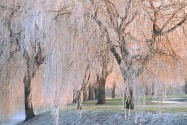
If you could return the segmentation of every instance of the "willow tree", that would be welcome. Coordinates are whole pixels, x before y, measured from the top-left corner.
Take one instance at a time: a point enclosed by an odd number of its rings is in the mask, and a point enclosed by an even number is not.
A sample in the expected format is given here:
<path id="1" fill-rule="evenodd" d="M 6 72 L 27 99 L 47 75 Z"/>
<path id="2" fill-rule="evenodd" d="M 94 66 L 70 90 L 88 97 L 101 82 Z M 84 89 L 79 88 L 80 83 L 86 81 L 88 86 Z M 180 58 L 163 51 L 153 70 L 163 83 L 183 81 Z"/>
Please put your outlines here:
<path id="1" fill-rule="evenodd" d="M 186 19 L 186 14 L 184 10 L 186 5 L 185 1 L 177 2 L 179 1 L 138 1 L 130 0 L 122 1 L 104 0 L 100 1 L 94 0 L 90 0 L 92 6 L 92 10 L 91 17 L 100 28 L 100 29 L 104 34 L 106 39 L 106 43 L 113 54 L 119 65 L 125 85 L 125 100 L 126 108 L 133 108 L 133 80 L 137 78 L 143 71 L 145 66 L 148 64 L 149 60 L 155 58 L 155 55 L 159 54 L 163 55 L 168 56 L 166 53 L 172 49 L 170 43 L 166 43 L 162 38 L 168 36 L 172 32 L 185 23 Z M 174 55 L 174 51 L 168 55 L 170 56 L 177 57 Z M 153 26 L 151 29 L 147 28 L 149 27 L 146 23 Z M 166 46 L 166 48 L 161 48 L 157 45 Z M 146 7 L 152 11 L 147 12 Z M 162 60 L 161 56 L 158 58 Z M 170 50 L 168 49 L 170 46 Z M 176 36 L 178 38 L 180 37 Z"/>
<path id="2" fill-rule="evenodd" d="M 21 78 L 24 85 L 24 99 L 26 120 L 27 120 L 35 116 L 34 113 L 32 103 L 32 93 L 31 82 L 36 73 L 36 72 L 39 68 L 39 66 L 43 63 L 45 58 L 43 54 L 43 51 L 41 46 L 40 41 L 36 41 L 38 39 L 37 36 L 37 31 L 35 28 L 31 31 L 36 31 L 28 37 L 28 32 L 32 32 L 30 31 L 32 30 L 25 26 L 29 24 L 29 18 L 25 18 L 25 17 L 27 13 L 22 13 L 21 8 L 23 4 L 23 1 L 12 1 L 8 4 L 3 3 L 1 7 L 2 8 L 5 15 L 2 16 L 2 21 L 5 21 L 5 29 L 3 34 L 2 32 L 2 36 L 1 43 L 3 45 L 1 58 L 2 58 L 1 73 L 6 69 L 5 74 L 7 74 L 7 76 L 11 76 L 12 77 L 6 77 L 7 81 L 4 81 L 5 86 L 10 86 L 14 85 L 14 87 L 10 87 L 9 93 L 5 92 L 3 92 L 5 95 L 15 91 L 17 87 L 20 89 L 19 84 Z M 14 100 L 17 100 L 17 98 L 21 98 L 15 95 L 11 95 L 14 97 Z M 6 100 L 5 99 L 2 103 L 3 104 L 7 104 Z M 9 107 L 8 105 L 15 105 L 10 102 L 6 106 Z M 11 75 L 15 75 L 19 80 L 17 81 L 15 77 Z M 25 38 L 30 38 L 27 42 Z M 30 44 L 26 43 L 30 43 L 30 41 L 35 41 Z M 2 75 L 2 79 L 4 79 L 4 75 Z M 10 79 L 12 79 L 12 82 L 9 82 Z M 32 25 L 35 21 L 31 22 Z M 5 90 L 6 92 L 6 89 L 2 89 L 3 91 Z M 19 74 L 18 76 L 14 74 Z M 4 28 L 0 29 L 3 30 Z M 19 73 L 22 72 L 21 74 Z"/>
<path id="3" fill-rule="evenodd" d="M 133 73 L 136 77 L 140 73 L 142 68 L 146 63 L 149 55 L 144 56 L 146 57 L 141 58 L 141 63 L 142 61 L 141 67 L 134 69 L 133 65 L 134 61 L 137 56 L 135 53 L 132 57 L 132 53 L 129 52 L 129 47 L 128 43 L 131 39 L 132 38 L 130 34 L 126 31 L 129 25 L 135 18 L 137 14 L 137 4 L 139 4 L 139 2 L 130 0 L 131 1 L 119 1 L 117 2 L 104 0 L 99 2 L 98 1 L 90 0 L 93 6 L 94 12 L 92 16 L 93 20 L 100 26 L 100 28 L 104 33 L 106 38 L 106 42 L 109 48 L 109 49 L 113 54 L 119 66 L 124 80 L 127 84 L 125 90 L 125 98 L 127 106 L 127 108 L 133 108 L 133 104 L 132 99 L 133 93 L 132 84 L 130 84 L 132 80 L 132 75 Z M 137 41 L 138 40 L 132 39 L 133 42 Z M 100 7 L 102 4 L 102 8 Z"/>
<path id="4" fill-rule="evenodd" d="M 28 13 L 33 10 L 28 11 L 28 4 L 29 4 L 29 8 L 30 7 L 34 5 L 33 1 L 30 3 L 28 3 L 23 2 L 23 5 L 21 9 L 21 13 L 23 21 L 22 20 L 22 25 L 21 44 L 21 54 L 23 55 L 23 59 L 25 64 L 25 74 L 23 78 L 24 88 L 25 116 L 26 116 L 25 120 L 27 120 L 35 116 L 33 108 L 32 99 L 32 90 L 31 86 L 32 80 L 35 76 L 37 71 L 44 62 L 45 58 L 46 58 L 44 49 L 42 48 L 44 47 L 42 41 L 39 40 L 44 37 L 45 39 L 45 35 L 41 33 L 40 35 L 40 31 L 39 26 L 37 22 L 37 17 L 34 13 Z"/>
<path id="5" fill-rule="evenodd" d="M 40 38 L 44 44 L 46 48 L 46 58 L 45 81 L 44 90 L 46 93 L 45 98 L 47 103 L 45 104 L 50 104 L 54 108 L 53 112 L 57 121 L 58 119 L 59 108 L 64 106 L 67 102 L 64 100 L 67 98 L 66 94 L 68 90 L 72 90 L 72 93 L 75 86 L 79 90 L 83 90 L 87 86 L 88 80 L 91 82 L 92 76 L 96 73 L 98 69 L 98 65 L 97 59 L 96 53 L 102 49 L 103 43 L 100 42 L 100 35 L 98 35 L 99 31 L 92 32 L 96 29 L 94 29 L 89 17 L 84 17 L 85 15 L 82 10 L 83 6 L 82 1 L 72 0 L 67 1 L 57 1 L 57 3 L 51 1 L 50 7 L 47 2 L 44 1 L 45 4 L 40 7 L 43 9 L 38 12 L 40 18 L 38 18 L 39 28 L 45 35 L 45 38 Z M 89 70 L 93 70 L 94 73 L 89 75 L 88 67 L 89 65 Z M 35 5 L 41 6 L 39 3 Z"/>
<path id="6" fill-rule="evenodd" d="M 38 42 L 38 45 L 34 47 L 36 52 L 35 56 L 29 56 L 28 52 L 25 49 L 24 51 L 24 55 L 23 55 L 26 61 L 26 70 L 25 75 L 23 79 L 24 87 L 25 104 L 25 113 L 26 119 L 24 120 L 27 120 L 33 118 L 35 115 L 33 110 L 32 101 L 32 93 L 31 82 L 36 73 L 36 72 L 39 68 L 40 65 L 44 63 L 45 56 L 41 54 L 43 53 L 42 52 L 40 44 Z M 36 50 L 37 48 L 37 52 Z"/>
<path id="7" fill-rule="evenodd" d="M 162 1 L 122 0 L 115 1 L 113 0 L 66 0 L 62 1 L 58 0 L 38 0 L 24 1 L 20 0 L 19 2 L 12 1 L 8 5 L 4 1 L 5 8 L 0 6 L 3 10 L 0 17 L 1 21 L 5 25 L 1 25 L 1 47 L 3 47 L 0 51 L 1 76 L 1 87 L 3 87 L 1 94 L 3 98 L 3 103 L 1 103 L 1 112 L 6 115 L 11 113 L 11 98 L 6 102 L 5 97 L 16 97 L 8 90 L 15 90 L 14 85 L 21 81 L 25 83 L 26 104 L 25 108 L 30 110 L 26 114 L 26 119 L 30 118 L 34 116 L 31 100 L 34 99 L 30 94 L 31 89 L 30 86 L 32 78 L 36 75 L 36 71 L 45 60 L 44 79 L 44 83 L 42 87 L 45 94 L 44 101 L 45 99 L 44 107 L 48 106 L 53 109 L 53 113 L 58 125 L 59 112 L 59 108 L 64 106 L 67 102 L 66 100 L 68 91 L 73 89 L 76 86 L 79 90 L 84 83 L 83 81 L 85 74 L 88 64 L 102 82 L 107 77 L 107 57 L 108 51 L 112 52 L 119 66 L 125 85 L 124 92 L 126 108 L 133 108 L 133 97 L 136 92 L 132 90 L 139 85 L 136 81 L 140 78 L 141 74 L 145 74 L 145 69 L 150 69 L 151 65 L 151 61 L 154 61 L 155 67 L 159 67 L 155 61 L 167 64 L 167 59 L 163 58 L 166 56 L 173 57 L 178 57 L 175 55 L 181 55 L 174 46 L 180 43 L 180 35 L 174 33 L 181 32 L 185 29 L 186 13 L 184 9 L 186 5 L 185 0 L 180 2 L 174 0 Z M 16 79 L 12 71 L 20 73 L 19 77 Z M 4 113 L 3 108 L 6 104 L 10 104 L 7 107 L 7 113 Z M 102 57 L 97 53 L 104 51 Z M 14 3 L 24 3 L 18 6 Z M 159 70 L 157 69 L 157 76 L 159 76 Z M 143 89 L 141 86 L 136 89 Z M 102 83 L 100 87 L 104 88 Z"/>
<path id="8" fill-rule="evenodd" d="M 107 45 L 108 50 L 112 52 L 120 68 L 123 79 L 125 83 L 124 93 L 125 99 L 126 108 L 133 108 L 133 90 L 134 80 L 143 72 L 145 67 L 151 59 L 155 58 L 155 55 L 161 54 L 167 56 L 169 55 L 165 54 L 172 49 L 167 49 L 170 45 L 165 40 L 160 38 L 169 34 L 174 31 L 185 22 L 187 14 L 183 13 L 186 5 L 185 1 L 181 1 L 179 6 L 177 6 L 176 1 L 153 1 L 121 0 L 117 1 L 109 0 L 93 0 L 81 1 L 74 0 L 66 2 L 63 2 L 68 4 L 62 4 L 66 7 L 55 11 L 58 15 L 54 19 L 70 16 L 72 25 L 70 29 L 73 29 L 79 34 L 78 37 L 74 37 L 73 39 L 81 38 L 81 41 L 90 41 L 89 45 L 101 47 L 98 45 Z M 93 54 L 98 51 L 92 49 L 88 51 Z M 159 24 L 161 27 L 163 22 L 166 22 L 163 28 L 159 29 Z M 163 44 L 167 48 L 160 48 Z M 177 22 L 176 18 L 180 18 L 181 20 Z M 172 10 L 168 12 L 168 8 L 172 8 Z M 172 26 L 170 25 L 174 20 L 175 22 Z M 152 26 L 150 29 L 146 23 Z M 162 60 L 161 56 L 158 58 Z M 158 40 L 162 40 L 159 43 Z M 165 14 L 161 13 L 164 12 Z"/>

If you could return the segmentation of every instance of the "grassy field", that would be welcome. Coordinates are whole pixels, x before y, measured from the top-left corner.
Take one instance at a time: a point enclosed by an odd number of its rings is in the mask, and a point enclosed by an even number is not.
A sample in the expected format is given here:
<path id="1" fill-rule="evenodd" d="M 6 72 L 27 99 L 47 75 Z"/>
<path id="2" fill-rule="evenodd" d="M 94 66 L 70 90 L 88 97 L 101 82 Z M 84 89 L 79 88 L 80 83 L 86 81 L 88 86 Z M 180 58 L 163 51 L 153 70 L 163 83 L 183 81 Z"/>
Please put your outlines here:
<path id="1" fill-rule="evenodd" d="M 151 96 L 146 96 L 146 100 L 144 105 L 141 103 L 140 105 L 136 105 L 135 110 L 131 110 L 132 112 L 137 111 L 154 112 L 161 112 L 159 111 L 166 112 L 187 112 L 187 102 L 182 104 L 167 104 L 153 103 L 153 97 Z M 113 99 L 106 99 L 106 101 L 107 103 L 103 105 L 96 105 L 97 100 L 90 101 L 86 101 L 82 103 L 83 110 L 97 111 L 98 110 L 116 111 L 124 111 L 123 102 L 122 98 L 115 98 Z M 70 104 L 65 107 L 65 110 L 76 110 L 76 105 L 74 104 Z M 169 95 L 168 98 L 187 98 L 187 95 Z"/>

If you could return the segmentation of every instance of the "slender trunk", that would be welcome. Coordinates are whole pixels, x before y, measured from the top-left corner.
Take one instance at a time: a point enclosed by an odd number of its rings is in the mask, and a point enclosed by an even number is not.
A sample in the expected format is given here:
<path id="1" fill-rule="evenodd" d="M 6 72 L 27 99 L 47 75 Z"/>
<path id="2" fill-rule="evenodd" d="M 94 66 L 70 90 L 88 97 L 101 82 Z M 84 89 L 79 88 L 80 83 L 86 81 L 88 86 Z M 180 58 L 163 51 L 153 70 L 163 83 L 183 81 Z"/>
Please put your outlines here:
<path id="1" fill-rule="evenodd" d="M 83 91 L 82 93 L 79 89 L 77 92 L 77 109 L 82 109 L 82 104 L 83 100 L 82 97 Z"/>
<path id="2" fill-rule="evenodd" d="M 31 79 L 34 77 L 35 73 L 31 71 L 35 71 L 34 70 L 32 66 L 33 63 L 32 62 L 27 51 L 24 51 L 24 56 L 26 60 L 27 66 L 27 70 L 23 80 L 24 86 L 24 93 L 25 99 L 24 97 L 25 101 L 24 99 L 25 103 L 25 117 L 26 115 L 25 121 L 30 119 L 34 117 L 35 115 L 33 110 L 32 101 L 31 85 Z"/>
<path id="3" fill-rule="evenodd" d="M 106 104 L 105 91 L 105 79 L 103 78 L 99 78 L 99 82 L 98 95 L 98 100 L 97 104 Z"/>
<path id="4" fill-rule="evenodd" d="M 78 99 L 77 98 L 77 92 L 78 94 L 77 90 L 74 89 L 73 92 L 73 104 L 76 104 Z"/>
<path id="5" fill-rule="evenodd" d="M 24 99 L 25 103 L 25 114 L 26 116 L 25 121 L 34 117 L 35 115 L 33 110 L 32 101 L 31 86 L 31 78 L 26 74 L 23 81 L 24 83 L 24 91 L 25 101 Z"/>
<path id="6" fill-rule="evenodd" d="M 94 90 L 95 95 L 95 99 L 98 99 L 98 87 L 95 87 Z"/>
<path id="7" fill-rule="evenodd" d="M 83 101 L 88 101 L 88 88 L 86 87 L 83 93 Z"/>
<path id="8" fill-rule="evenodd" d="M 145 89 L 145 95 L 149 95 L 149 90 L 147 85 L 144 85 Z"/>
<path id="9" fill-rule="evenodd" d="M 187 83 L 186 83 L 184 88 L 185 92 L 186 95 L 187 93 Z"/>
<path id="10" fill-rule="evenodd" d="M 88 100 L 94 100 L 94 87 L 90 85 L 89 86 L 89 95 Z"/>
<path id="11" fill-rule="evenodd" d="M 125 106 L 124 104 L 125 108 L 130 109 L 134 109 L 133 95 L 133 88 L 131 87 L 127 88 L 130 90 L 128 90 L 129 92 L 128 96 L 126 92 L 124 98 L 125 103 L 124 101 Z"/>
<path id="12" fill-rule="evenodd" d="M 115 98 L 115 91 L 116 85 L 114 83 L 112 90 L 112 98 Z"/>

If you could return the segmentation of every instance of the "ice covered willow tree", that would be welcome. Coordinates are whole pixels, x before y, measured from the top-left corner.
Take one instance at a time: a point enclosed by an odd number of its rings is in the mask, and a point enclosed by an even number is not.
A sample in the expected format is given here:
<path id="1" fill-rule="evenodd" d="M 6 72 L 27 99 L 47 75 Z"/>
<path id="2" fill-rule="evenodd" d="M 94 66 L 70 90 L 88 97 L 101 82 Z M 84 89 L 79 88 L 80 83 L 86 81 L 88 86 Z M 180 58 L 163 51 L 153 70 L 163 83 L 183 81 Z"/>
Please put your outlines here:
<path id="1" fill-rule="evenodd" d="M 26 120 L 31 118 L 35 116 L 34 113 L 32 103 L 32 95 L 31 82 L 37 71 L 40 65 L 44 62 L 45 56 L 43 55 L 43 51 L 41 47 L 40 41 L 37 41 L 38 37 L 37 32 L 39 30 L 35 29 L 33 33 L 28 25 L 31 21 L 23 15 L 21 8 L 23 1 L 10 1 L 9 3 L 5 2 L 1 3 L 2 14 L 1 18 L 2 22 L 1 35 L 1 62 L 1 72 L 0 70 L 1 75 L 2 91 L 1 96 L 3 100 L 2 101 L 0 110 L 3 117 L 10 113 L 11 114 L 15 112 L 15 104 L 18 100 L 16 99 L 24 97 L 20 95 L 23 89 L 19 83 L 22 81 L 24 85 L 24 96 L 25 110 Z M 16 91 L 20 91 L 18 95 Z M 9 112 L 6 110 L 13 110 Z M 7 97 L 8 99 L 10 101 L 7 101 Z M 29 35 L 28 37 L 28 33 L 30 33 Z M 13 102 L 12 104 L 12 100 L 14 100 Z M 8 107 L 6 108 L 3 107 Z"/>
<path id="2" fill-rule="evenodd" d="M 112 0 L 92 0 L 88 1 L 84 1 L 85 7 L 84 9 L 85 15 L 89 15 L 93 20 L 99 26 L 105 40 L 99 42 L 103 42 L 108 45 L 109 50 L 112 52 L 120 67 L 123 79 L 125 83 L 125 94 L 124 92 L 126 108 L 133 108 L 133 87 L 136 83 L 134 81 L 144 70 L 144 69 L 151 60 L 158 57 L 158 60 L 164 63 L 168 63 L 172 65 L 172 63 L 167 61 L 164 57 L 171 57 L 175 58 L 181 54 L 176 54 L 177 49 L 173 49 L 173 45 L 185 42 L 185 40 L 176 40 L 181 36 L 171 34 L 182 26 L 184 26 L 186 19 L 185 6 L 186 8 L 186 1 L 175 1 L 171 0 L 165 1 L 160 0 L 156 1 L 152 0 L 148 1 L 128 0 L 120 0 L 116 1 Z M 175 40 L 171 41 L 171 36 L 175 36 Z M 184 33 L 180 30 L 179 32 L 184 35 Z M 172 46 L 170 42 L 174 43 Z"/>
<path id="3" fill-rule="evenodd" d="M 89 44 L 93 46 L 98 45 L 99 49 L 102 44 L 107 45 L 109 50 L 113 53 L 120 67 L 123 78 L 125 82 L 125 102 L 127 108 L 134 108 L 132 103 L 133 99 L 133 87 L 137 84 L 134 80 L 142 73 L 145 66 L 147 66 L 147 62 L 152 63 L 150 60 L 158 58 L 158 60 L 166 64 L 168 59 L 163 57 L 177 57 L 170 52 L 175 52 L 178 50 L 170 51 L 174 49 L 170 44 L 165 37 L 167 35 L 175 32 L 177 27 L 184 26 L 184 21 L 183 17 L 179 17 L 182 22 L 178 21 L 174 14 L 179 10 L 181 10 L 177 15 L 183 14 L 185 19 L 184 6 L 180 9 L 180 6 L 176 6 L 176 4 L 164 1 L 161 1 L 161 5 L 158 1 L 131 1 L 133 0 L 125 1 L 108 1 L 104 0 L 100 1 L 80 1 L 74 0 L 76 1 L 70 1 L 64 4 L 64 8 L 54 11 L 57 15 L 54 19 L 59 19 L 70 16 L 71 24 L 71 28 L 75 30 L 79 37 L 72 37 L 73 41 L 79 38 L 85 38 L 81 41 L 89 41 Z M 175 8 L 175 11 L 169 11 L 170 14 L 166 14 L 158 18 L 156 22 L 167 22 L 167 26 L 169 32 L 165 32 L 165 34 L 157 34 L 157 31 L 155 29 L 155 23 L 150 16 L 153 16 L 154 7 L 151 7 L 152 5 L 156 7 L 160 12 L 169 12 L 165 11 L 168 7 L 171 8 Z M 177 43 L 176 38 L 180 38 L 176 35 L 173 45 Z M 159 38 L 163 38 L 159 43 L 157 42 Z M 174 21 L 175 19 L 176 23 L 172 23 L 172 25 L 169 23 Z M 90 53 L 94 53 L 94 51 L 89 49 Z M 185 5 L 184 1 L 180 1 Z M 168 65 L 173 61 L 171 60 Z M 162 26 L 160 23 L 158 26 Z M 159 67 L 156 64 L 155 67 Z M 148 8 L 150 12 L 147 11 Z M 160 5 L 160 7 L 157 6 Z"/>
<path id="4" fill-rule="evenodd" d="M 84 21 L 84 16 L 82 16 L 82 3 L 79 1 L 41 1 L 25 1 L 19 1 L 19 7 L 14 0 L 12 4 L 4 2 L 5 6 L 13 6 L 18 8 L 15 11 L 17 15 L 15 16 L 17 20 L 10 20 L 11 26 L 20 28 L 15 31 L 19 36 L 18 45 L 10 49 L 11 43 L 4 40 L 9 39 L 12 34 L 7 26 L 8 31 L 2 33 L 4 36 L 0 43 L 10 46 L 4 47 L 3 46 L 1 58 L 5 61 L 1 63 L 2 68 L 1 73 L 7 75 L 1 75 L 2 80 L 6 79 L 8 81 L 3 81 L 1 85 L 6 88 L 2 88 L 4 92 L 1 93 L 1 97 L 4 99 L 1 104 L 1 112 L 2 116 L 1 119 L 4 119 L 15 112 L 17 108 L 13 107 L 14 110 L 7 111 L 2 108 L 6 105 L 7 109 L 11 108 L 7 106 L 16 105 L 11 101 L 6 101 L 7 96 L 17 99 L 19 98 L 23 89 L 21 89 L 22 85 L 20 83 L 24 82 L 25 92 L 25 106 L 26 120 L 34 117 L 34 111 L 38 106 L 38 101 L 33 110 L 33 101 L 38 100 L 37 98 L 42 94 L 33 93 L 32 90 L 42 85 L 44 95 L 40 100 L 45 100 L 42 107 L 48 107 L 54 109 L 53 113 L 58 122 L 58 117 L 59 107 L 64 105 L 67 103 L 69 91 L 73 92 L 74 87 L 81 90 L 84 85 L 84 79 L 87 74 L 88 65 L 93 71 L 101 70 L 98 68 L 99 62 L 93 60 L 98 60 L 97 53 L 106 48 L 102 41 L 104 39 L 100 36 L 101 32 L 99 30 L 95 30 L 95 25 L 93 24 L 94 28 L 90 27 L 91 20 Z M 32 83 L 32 80 L 36 74 L 36 72 L 45 60 L 44 77 L 44 84 L 40 83 L 36 84 Z M 19 88 L 22 90 L 18 96 L 10 94 L 15 91 L 15 88 Z M 17 80 L 13 76 L 11 69 L 18 73 Z M 14 54 L 11 49 L 15 49 L 20 46 L 18 53 Z M 5 14 L 3 17 L 6 23 L 8 18 Z M 9 51 L 15 55 L 6 55 Z M 6 12 L 12 14 L 12 11 L 8 10 Z M 37 95 L 34 98 L 31 94 Z M 12 64 L 15 68 L 10 68 Z M 11 62 L 9 61 L 9 57 L 11 57 Z M 89 24 L 89 28 L 85 26 Z M 3 15 L 5 12 L 3 9 Z M 12 42 L 16 43 L 16 40 Z"/>
<path id="5" fill-rule="evenodd" d="M 0 85 L 1 89 L 0 96 L 2 100 L 0 104 L 0 111 L 3 119 L 16 111 L 16 99 L 20 98 L 24 89 L 25 91 L 25 100 L 26 120 L 34 116 L 33 109 L 37 108 L 38 101 L 34 108 L 31 104 L 39 97 L 40 93 L 36 94 L 36 98 L 32 96 L 32 78 L 44 76 L 43 83 L 38 83 L 37 87 L 42 84 L 43 102 L 43 107 L 49 108 L 53 108 L 54 118 L 58 121 L 59 108 L 64 106 L 67 103 L 68 93 L 72 93 L 74 88 L 81 89 L 84 84 L 85 77 L 89 76 L 87 71 L 91 72 L 90 79 L 96 74 L 106 77 L 107 72 L 106 67 L 108 62 L 105 54 L 109 51 L 113 54 L 119 66 L 125 85 L 124 91 L 126 108 L 133 108 L 133 95 L 137 93 L 142 87 L 137 87 L 141 81 L 140 76 L 145 74 L 145 69 L 153 69 L 152 66 L 156 67 L 156 75 L 152 70 L 155 81 L 159 81 L 158 77 L 163 78 L 162 74 L 166 72 L 160 73 L 159 67 L 163 64 L 171 66 L 174 70 L 177 65 L 175 63 L 171 64 L 172 61 L 167 60 L 174 57 L 182 57 L 183 52 L 178 51 L 179 48 L 183 50 L 181 42 L 185 42 L 185 32 L 186 13 L 184 10 L 186 6 L 186 1 L 181 1 L 169 0 L 165 1 L 159 0 L 155 1 L 129 0 L 40 0 L 27 0 L 13 1 L 0 1 L 1 14 L 0 18 L 1 22 L 0 47 L 0 74 L 1 80 Z M 45 61 L 44 73 L 36 77 L 36 72 Z M 98 52 L 102 52 L 103 56 L 99 56 Z M 17 94 L 17 88 L 21 89 Z M 181 36 L 184 40 L 179 39 Z M 135 92 L 133 88 L 137 88 Z"/>
<path id="6" fill-rule="evenodd" d="M 133 108 L 133 94 L 132 77 L 135 76 L 137 77 L 139 75 L 146 63 L 150 54 L 142 55 L 140 56 L 142 57 L 137 60 L 135 59 L 138 58 L 138 54 L 134 54 L 133 50 L 133 44 L 137 44 L 139 40 L 136 40 L 138 39 L 132 37 L 132 36 L 129 32 L 128 26 L 132 23 L 138 14 L 139 10 L 139 6 L 141 3 L 141 1 L 135 1 L 131 0 L 123 1 L 112 1 L 104 0 L 100 1 L 90 0 L 92 12 L 91 17 L 100 28 L 101 32 L 103 32 L 104 36 L 106 39 L 104 42 L 107 44 L 109 49 L 113 54 L 120 67 L 121 73 L 124 80 L 126 84 L 125 87 L 125 98 L 126 108 Z M 134 62 L 141 62 L 140 67 L 134 67 Z"/>

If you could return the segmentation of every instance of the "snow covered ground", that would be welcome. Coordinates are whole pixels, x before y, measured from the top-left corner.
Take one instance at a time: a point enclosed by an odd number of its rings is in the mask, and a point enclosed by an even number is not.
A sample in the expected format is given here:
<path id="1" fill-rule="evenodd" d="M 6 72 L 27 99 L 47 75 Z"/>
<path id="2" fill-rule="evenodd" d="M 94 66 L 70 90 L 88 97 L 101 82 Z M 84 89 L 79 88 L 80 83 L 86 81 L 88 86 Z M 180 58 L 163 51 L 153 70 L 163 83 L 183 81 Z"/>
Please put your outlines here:
<path id="1" fill-rule="evenodd" d="M 187 114 L 186 112 L 176 113 L 163 113 L 161 117 L 159 114 L 153 113 L 138 114 L 132 113 L 130 117 L 129 118 L 125 118 L 125 113 L 121 111 L 85 111 L 75 110 L 73 111 L 64 111 L 60 112 L 59 124 L 62 125 L 132 125 L 136 124 L 141 125 L 187 125 Z M 53 125 L 55 124 L 53 119 L 49 112 L 45 112 L 47 113 L 40 114 L 38 115 L 34 118 L 26 122 L 22 122 L 16 125 Z"/>
<path id="2" fill-rule="evenodd" d="M 104 110 L 102 110 L 98 109 L 97 105 L 90 105 L 94 108 L 83 107 L 83 110 L 76 110 L 76 106 L 72 105 L 75 109 L 68 109 L 65 111 L 60 111 L 59 122 L 60 125 L 113 125 L 131 125 L 135 124 L 142 125 L 187 125 L 187 114 L 186 110 L 187 106 L 187 99 L 185 98 L 169 98 L 164 101 L 161 101 L 166 104 L 161 107 L 167 111 L 166 109 L 172 110 L 174 113 L 163 113 L 161 117 L 158 113 L 152 113 L 154 112 L 150 110 L 152 109 L 158 109 L 159 105 L 158 106 L 156 102 L 155 105 L 146 105 L 147 110 L 149 108 L 151 113 L 131 113 L 129 118 L 128 119 L 128 114 L 127 112 L 125 116 L 125 112 L 121 110 L 116 110 L 116 107 L 110 107 L 111 105 L 108 106 L 108 108 L 114 108 L 114 110 L 108 111 L 104 108 Z M 36 115 L 36 117 L 32 119 L 25 122 L 23 122 L 25 118 L 25 116 L 24 112 L 19 112 L 13 117 L 12 121 L 7 124 L 2 124 L 5 125 L 13 125 L 17 123 L 19 123 L 16 125 L 55 125 L 54 120 L 50 112 L 47 112 Z M 177 112 L 173 111 L 173 109 L 177 110 Z"/>

